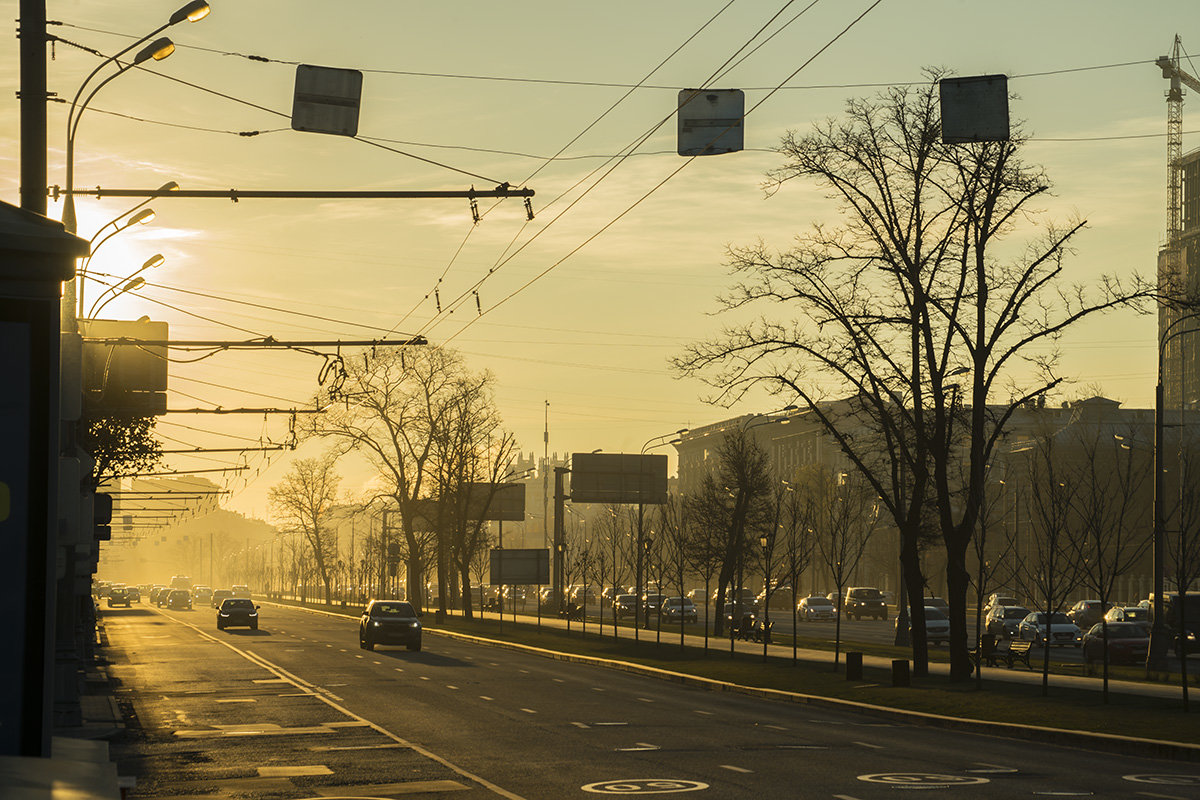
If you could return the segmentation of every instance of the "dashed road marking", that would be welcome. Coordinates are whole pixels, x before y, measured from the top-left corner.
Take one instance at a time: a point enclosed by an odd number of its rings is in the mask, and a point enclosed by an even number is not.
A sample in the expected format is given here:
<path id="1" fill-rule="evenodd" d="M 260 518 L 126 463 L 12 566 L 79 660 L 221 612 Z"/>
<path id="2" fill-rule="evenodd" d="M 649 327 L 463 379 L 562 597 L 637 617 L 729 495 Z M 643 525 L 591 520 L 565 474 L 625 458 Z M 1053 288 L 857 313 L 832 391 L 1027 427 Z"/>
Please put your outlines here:
<path id="1" fill-rule="evenodd" d="M 714 712 L 707 711 L 703 710 L 694 710 L 694 713 L 707 716 L 713 716 Z"/>
<path id="2" fill-rule="evenodd" d="M 752 770 L 732 765 L 721 764 L 720 768 L 739 773 L 752 773 Z"/>
<path id="3" fill-rule="evenodd" d="M 401 668 L 394 668 L 394 671 L 399 672 L 403 672 L 405 671 Z"/>
<path id="4" fill-rule="evenodd" d="M 770 724 L 762 726 L 768 729 L 780 731 L 787 731 L 788 728 L 779 725 Z"/>
<path id="5" fill-rule="evenodd" d="M 230 703 L 254 703 L 258 701 L 253 698 L 233 698 L 229 699 L 219 699 L 214 702 L 225 704 Z"/>
<path id="6" fill-rule="evenodd" d="M 558 678 L 553 678 L 553 681 L 557 683 L 565 683 L 564 679 Z"/>
<path id="7" fill-rule="evenodd" d="M 625 726 L 629 724 L 628 722 L 597 722 L 593 725 L 600 726 Z"/>
<path id="8" fill-rule="evenodd" d="M 538 713 L 537 711 L 529 708 L 521 708 L 520 710 L 526 713 L 530 714 L 534 714 Z"/>
<path id="9" fill-rule="evenodd" d="M 373 660 L 373 662 L 372 663 L 376 665 L 381 665 L 382 663 L 381 661 Z"/>
<path id="10" fill-rule="evenodd" d="M 427 681 L 431 680 L 430 679 L 429 677 L 425 676 L 420 676 L 420 680 Z"/>
<path id="11" fill-rule="evenodd" d="M 292 777 L 332 775 L 333 771 L 324 765 L 291 765 L 287 766 L 262 766 L 257 768 L 260 777 Z"/>
<path id="12" fill-rule="evenodd" d="M 651 703 L 656 702 L 652 699 L 643 697 L 638 697 L 637 700 L 641 702 Z"/>
<path id="13" fill-rule="evenodd" d="M 638 752 L 655 751 L 661 749 L 660 747 L 652 744 L 640 742 L 631 747 L 615 748 L 615 752 Z"/>
<path id="14" fill-rule="evenodd" d="M 459 688 L 458 686 L 452 685 L 446 685 L 446 688 L 452 690 L 458 690 Z"/>
<path id="15" fill-rule="evenodd" d="M 492 701 L 495 699 L 493 698 L 488 696 L 480 695 L 480 699 L 487 701 Z"/>
<path id="16" fill-rule="evenodd" d="M 858 741 L 854 741 L 853 744 L 873 749 L 886 749 L 882 746 L 877 744 L 865 742 Z"/>
<path id="17" fill-rule="evenodd" d="M 581 729 L 587 729 L 590 727 L 586 723 L 580 722 L 572 722 L 571 724 Z"/>

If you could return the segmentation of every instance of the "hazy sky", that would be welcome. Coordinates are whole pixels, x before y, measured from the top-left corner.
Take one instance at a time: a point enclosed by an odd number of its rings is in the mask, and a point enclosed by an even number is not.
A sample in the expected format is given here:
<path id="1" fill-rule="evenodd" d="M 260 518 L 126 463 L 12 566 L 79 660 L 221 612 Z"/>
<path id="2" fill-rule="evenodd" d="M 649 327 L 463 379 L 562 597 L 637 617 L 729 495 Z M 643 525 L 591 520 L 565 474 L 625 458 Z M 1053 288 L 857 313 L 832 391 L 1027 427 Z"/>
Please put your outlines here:
<path id="1" fill-rule="evenodd" d="M 863 0 L 822 0 L 754 52 L 749 51 L 810 4 L 790 3 L 762 37 L 753 37 L 786 3 L 734 0 L 717 19 L 553 163 L 545 161 L 606 111 L 726 5 L 725 0 L 572 2 L 234 2 L 215 0 L 209 18 L 169 30 L 179 49 L 167 61 L 119 77 L 97 94 L 82 121 L 76 147 L 76 186 L 151 189 L 172 178 L 188 189 L 465 189 L 505 181 L 534 188 L 536 220 L 526 226 L 520 200 L 505 201 L 474 228 L 466 200 L 155 200 L 156 221 L 108 241 L 91 266 L 99 275 L 126 276 L 157 251 L 167 257 L 141 292 L 108 305 L 103 317 L 167 319 L 174 339 L 374 338 L 393 328 L 460 349 L 474 368 L 495 372 L 500 410 L 526 451 L 541 452 L 544 403 L 550 401 L 550 450 L 637 451 L 651 436 L 788 403 L 763 397 L 730 411 L 703 404 L 704 387 L 672 376 L 665 362 L 683 343 L 719 330 L 714 297 L 728 284 L 724 248 L 761 239 L 779 249 L 814 220 L 835 220 L 835 208 L 813 187 L 794 182 L 768 200 L 760 186 L 781 135 L 838 112 L 847 97 L 875 93 L 884 83 L 920 81 L 925 66 L 944 66 L 960 74 L 1004 73 L 1012 76 L 1013 113 L 1032 135 L 1026 159 L 1046 166 L 1056 192 L 1044 205 L 1058 217 L 1077 214 L 1090 222 L 1069 265 L 1070 280 L 1086 281 L 1102 273 L 1152 273 L 1165 226 L 1165 88 L 1154 58 L 1168 51 L 1177 32 L 1200 53 L 1200 18 L 1194 0 L 1155 3 L 885 0 L 746 120 L 746 153 L 698 159 L 577 253 L 562 259 L 680 166 L 671 119 L 568 212 L 556 218 L 580 190 L 553 201 L 672 113 L 678 88 L 700 85 L 737 53 L 746 57 L 715 85 L 742 89 L 753 106 L 871 5 Z M 294 406 L 312 397 L 321 362 L 309 356 L 258 351 L 172 366 L 171 407 Z M 1080 329 L 1063 342 L 1066 372 L 1130 406 L 1148 406 L 1153 394 L 1154 318 L 1124 314 Z M 473 177 L 351 139 L 292 132 L 288 117 L 297 62 L 365 71 L 359 135 L 481 177 Z M 50 2 L 48 14 L 59 37 L 109 55 L 161 24 L 179 4 L 162 0 Z M 286 420 L 188 415 L 161 420 L 168 446 L 232 447 L 247 438 L 286 438 Z M 0 191 L 18 205 L 17 40 L 7 37 L 0 111 Z M 265 490 L 283 474 L 287 459 L 252 457 L 229 507 L 265 514 Z M 49 65 L 50 91 L 68 100 L 99 61 L 95 55 L 60 42 Z M 65 105 L 50 105 L 49 183 L 64 183 Z M 80 234 L 86 238 L 133 202 L 90 199 L 79 202 Z M 219 468 L 237 459 L 172 458 L 171 468 Z M 453 301 L 492 269 L 478 296 Z M 1185 105 L 1184 131 L 1200 130 L 1200 120 Z M 543 230 L 516 258 L 505 257 Z"/>

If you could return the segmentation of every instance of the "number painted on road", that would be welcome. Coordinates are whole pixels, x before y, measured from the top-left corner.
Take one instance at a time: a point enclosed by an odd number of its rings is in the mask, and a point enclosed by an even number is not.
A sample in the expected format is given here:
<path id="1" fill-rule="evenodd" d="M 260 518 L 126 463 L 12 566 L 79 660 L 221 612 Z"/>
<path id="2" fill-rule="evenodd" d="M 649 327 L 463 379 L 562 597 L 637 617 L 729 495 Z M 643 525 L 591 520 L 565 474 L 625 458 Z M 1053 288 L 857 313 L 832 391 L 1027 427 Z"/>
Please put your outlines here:
<path id="1" fill-rule="evenodd" d="M 984 784 L 989 783 L 989 779 L 977 776 L 934 774 L 936 773 L 878 773 L 858 776 L 858 780 L 868 782 L 886 784 L 898 788 L 945 788 L 955 786 Z"/>
<path id="2" fill-rule="evenodd" d="M 696 781 L 669 779 L 624 779 L 598 782 L 582 786 L 583 791 L 593 793 L 624 795 L 677 793 L 695 791 L 709 788 L 707 784 Z"/>
<path id="3" fill-rule="evenodd" d="M 1122 776 L 1124 780 L 1135 782 L 1163 785 L 1184 786 L 1200 786 L 1200 776 L 1192 775 L 1168 774 L 1138 774 Z"/>

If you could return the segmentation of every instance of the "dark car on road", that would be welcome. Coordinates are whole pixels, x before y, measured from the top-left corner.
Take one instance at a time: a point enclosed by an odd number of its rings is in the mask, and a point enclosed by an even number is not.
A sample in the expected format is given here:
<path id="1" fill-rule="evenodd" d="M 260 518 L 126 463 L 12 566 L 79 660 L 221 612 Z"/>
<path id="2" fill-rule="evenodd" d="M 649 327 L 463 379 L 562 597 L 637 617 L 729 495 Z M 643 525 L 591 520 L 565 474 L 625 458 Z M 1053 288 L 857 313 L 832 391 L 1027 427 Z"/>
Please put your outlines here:
<path id="1" fill-rule="evenodd" d="M 1109 664 L 1139 664 L 1145 662 L 1150 640 L 1148 631 L 1144 626 L 1131 622 L 1115 622 L 1107 624 L 1107 645 Z M 1097 623 L 1084 635 L 1082 644 L 1084 660 L 1089 663 L 1102 661 L 1106 642 L 1104 624 Z"/>
<path id="2" fill-rule="evenodd" d="M 233 596 L 231 590 L 224 589 L 213 590 L 210 601 L 212 608 L 219 608 L 224 600 Z"/>
<path id="3" fill-rule="evenodd" d="M 258 606 L 254 605 L 250 598 L 234 598 L 230 597 L 222 600 L 217 616 L 217 630 L 223 630 L 228 627 L 239 626 L 244 626 L 256 631 L 259 625 Z"/>
<path id="4" fill-rule="evenodd" d="M 845 607 L 845 614 L 852 619 L 861 619 L 868 616 L 882 620 L 888 619 L 888 609 L 880 589 L 867 587 L 852 587 L 847 592 Z"/>
<path id="5" fill-rule="evenodd" d="M 184 610 L 192 610 L 192 601 L 191 592 L 187 589 L 172 589 L 166 597 L 166 605 L 168 609 Z"/>
<path id="6" fill-rule="evenodd" d="M 110 587 L 107 597 L 107 603 L 109 607 L 121 605 L 127 607 L 131 607 L 132 598 L 130 596 L 130 592 L 126 587 L 120 586 Z"/>
<path id="7" fill-rule="evenodd" d="M 360 620 L 359 637 L 360 648 L 373 651 L 377 644 L 404 645 L 411 651 L 421 650 L 422 628 L 415 609 L 408 601 L 388 600 L 372 600 L 365 609 Z"/>

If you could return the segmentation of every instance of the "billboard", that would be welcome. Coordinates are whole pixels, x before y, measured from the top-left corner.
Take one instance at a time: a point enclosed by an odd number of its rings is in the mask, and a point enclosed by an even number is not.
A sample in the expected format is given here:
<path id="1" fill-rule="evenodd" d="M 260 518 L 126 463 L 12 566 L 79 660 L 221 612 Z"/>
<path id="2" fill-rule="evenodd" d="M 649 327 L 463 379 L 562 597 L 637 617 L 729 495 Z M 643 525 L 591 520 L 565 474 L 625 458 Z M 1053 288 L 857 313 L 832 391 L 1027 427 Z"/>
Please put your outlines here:
<path id="1" fill-rule="evenodd" d="M 667 456 L 658 454 L 642 455 L 634 454 L 576 453 L 572 455 L 570 500 L 575 503 L 589 503 L 664 504 L 667 497 Z"/>
<path id="2" fill-rule="evenodd" d="M 490 584 L 495 585 L 545 585 L 550 583 L 550 562 L 548 549 L 505 549 L 493 548 L 490 552 Z"/>
<path id="3" fill-rule="evenodd" d="M 467 518 L 474 520 L 503 521 L 525 521 L 525 484 L 470 483 L 467 487 Z"/>

